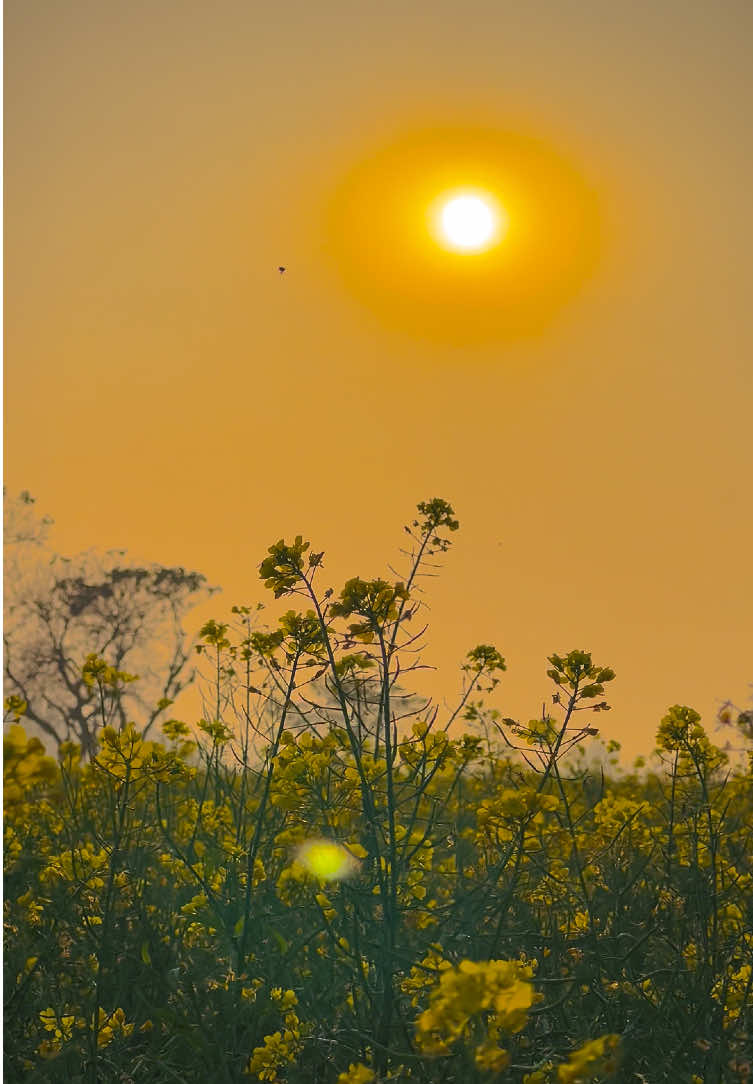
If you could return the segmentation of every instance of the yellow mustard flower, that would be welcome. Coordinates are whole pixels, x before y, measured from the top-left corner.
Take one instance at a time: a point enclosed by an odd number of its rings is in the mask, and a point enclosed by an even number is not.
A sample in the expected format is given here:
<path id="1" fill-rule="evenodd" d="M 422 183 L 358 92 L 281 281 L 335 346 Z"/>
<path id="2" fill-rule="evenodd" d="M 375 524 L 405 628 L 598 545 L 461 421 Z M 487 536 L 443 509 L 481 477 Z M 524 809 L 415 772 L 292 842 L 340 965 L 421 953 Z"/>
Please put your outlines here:
<path id="1" fill-rule="evenodd" d="M 579 1084 L 592 1080 L 594 1076 L 614 1072 L 616 1065 L 614 1054 L 619 1044 L 619 1035 L 609 1034 L 588 1041 L 570 1055 L 567 1063 L 558 1067 L 558 1081 L 562 1084 Z"/>
<path id="2" fill-rule="evenodd" d="M 375 1075 L 374 1071 L 361 1063 L 355 1064 L 351 1063 L 347 1071 L 340 1073 L 337 1079 L 337 1084 L 372 1084 L 375 1080 Z"/>

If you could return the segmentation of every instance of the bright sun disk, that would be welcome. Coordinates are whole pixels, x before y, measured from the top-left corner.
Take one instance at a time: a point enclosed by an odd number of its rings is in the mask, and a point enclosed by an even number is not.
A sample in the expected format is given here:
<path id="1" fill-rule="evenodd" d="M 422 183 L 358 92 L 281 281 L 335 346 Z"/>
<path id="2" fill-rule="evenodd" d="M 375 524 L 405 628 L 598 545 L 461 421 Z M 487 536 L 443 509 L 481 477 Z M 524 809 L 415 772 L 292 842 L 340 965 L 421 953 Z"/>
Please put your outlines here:
<path id="1" fill-rule="evenodd" d="M 473 194 L 458 194 L 442 201 L 439 217 L 439 228 L 442 239 L 452 247 L 464 251 L 476 251 L 489 247 L 500 235 L 506 222 L 503 212 L 490 197 Z"/>

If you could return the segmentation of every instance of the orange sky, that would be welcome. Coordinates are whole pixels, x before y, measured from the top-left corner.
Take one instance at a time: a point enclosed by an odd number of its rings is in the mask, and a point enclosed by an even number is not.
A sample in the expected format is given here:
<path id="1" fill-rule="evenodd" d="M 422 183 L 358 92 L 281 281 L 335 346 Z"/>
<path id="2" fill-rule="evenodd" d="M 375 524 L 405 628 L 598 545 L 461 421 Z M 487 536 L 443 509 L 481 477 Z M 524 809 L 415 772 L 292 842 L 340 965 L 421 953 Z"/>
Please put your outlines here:
<path id="1" fill-rule="evenodd" d="M 753 10 L 747 1 L 661 3 L 383 3 L 109 2 L 8 0 L 5 6 L 5 481 L 12 493 L 28 488 L 57 523 L 53 541 L 64 552 L 118 545 L 137 558 L 195 568 L 224 589 L 194 621 L 265 597 L 256 568 L 273 540 L 301 532 L 326 553 L 326 582 L 386 574 L 416 502 L 439 495 L 452 502 L 462 524 L 440 579 L 432 583 L 428 661 L 440 667 L 432 686 L 441 698 L 456 688 L 455 663 L 477 642 L 494 642 L 509 663 L 499 702 L 505 713 L 528 719 L 549 693 L 545 656 L 581 647 L 618 673 L 601 726 L 632 755 L 650 751 L 659 718 L 676 701 L 696 707 L 708 723 L 724 697 L 748 705 L 752 678 L 751 242 L 753 238 L 750 50 Z M 586 261 L 584 226 L 572 251 L 556 238 L 575 218 L 548 213 L 523 262 L 464 280 L 458 266 L 410 256 L 419 228 L 390 218 L 391 199 L 417 177 L 420 140 L 427 142 L 427 168 L 460 169 L 463 139 L 491 170 L 524 143 L 540 166 L 515 176 L 550 180 L 549 211 L 563 199 L 555 157 L 598 209 L 598 242 Z M 354 176 L 367 177 L 352 211 L 345 195 Z"/>

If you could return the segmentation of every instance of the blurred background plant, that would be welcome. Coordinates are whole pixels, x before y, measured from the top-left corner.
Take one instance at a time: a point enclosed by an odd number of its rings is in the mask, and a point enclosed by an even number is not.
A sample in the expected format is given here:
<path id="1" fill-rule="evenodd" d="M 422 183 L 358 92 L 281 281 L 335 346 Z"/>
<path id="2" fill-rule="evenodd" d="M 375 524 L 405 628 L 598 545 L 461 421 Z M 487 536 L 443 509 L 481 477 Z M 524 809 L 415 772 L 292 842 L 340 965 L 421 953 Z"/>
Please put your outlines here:
<path id="1" fill-rule="evenodd" d="M 56 746 L 70 739 L 79 743 L 87 757 L 95 751 L 94 737 L 102 705 L 82 673 L 82 665 L 88 654 L 106 655 L 112 669 L 139 675 L 138 684 L 105 682 L 108 720 L 123 726 L 131 714 L 139 714 L 146 731 L 195 676 L 188 664 L 191 650 L 182 622 L 190 607 L 214 592 L 201 574 L 178 568 L 128 562 L 124 550 L 88 551 L 67 558 L 49 549 L 48 534 L 52 519 L 37 514 L 34 498 L 25 490 L 15 499 L 4 493 L 4 695 L 18 697 L 26 703 L 25 717 L 46 741 Z"/>

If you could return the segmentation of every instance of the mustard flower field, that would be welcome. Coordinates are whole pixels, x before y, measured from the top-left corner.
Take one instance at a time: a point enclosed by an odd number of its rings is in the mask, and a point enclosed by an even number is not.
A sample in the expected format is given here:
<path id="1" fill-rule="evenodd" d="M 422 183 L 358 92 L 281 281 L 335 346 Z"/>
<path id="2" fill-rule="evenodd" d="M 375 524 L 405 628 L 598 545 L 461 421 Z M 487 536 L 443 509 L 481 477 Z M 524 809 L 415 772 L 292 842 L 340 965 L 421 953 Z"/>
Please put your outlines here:
<path id="1" fill-rule="evenodd" d="M 753 1044 L 753 733 L 749 712 L 732 721 L 740 751 L 736 759 L 713 743 L 691 706 L 671 705 L 657 722 L 656 749 L 629 771 L 620 770 L 597 734 L 615 672 L 580 649 L 550 656 L 544 667 L 551 682 L 551 706 L 524 723 L 502 715 L 504 658 L 493 645 L 480 644 L 465 655 L 456 707 L 444 713 L 409 692 L 422 634 L 422 577 L 447 550 L 458 524 L 450 505 L 438 498 L 417 506 L 403 581 L 350 579 L 339 592 L 318 588 L 324 557 L 301 538 L 272 545 L 259 567 L 264 586 L 292 606 L 269 628 L 252 607 L 233 607 L 233 622 L 204 624 L 196 650 L 207 671 L 206 712 L 196 725 L 169 718 L 170 701 L 159 704 L 158 734 L 133 722 L 113 726 L 114 708 L 133 676 L 92 652 L 80 669 L 101 718 L 95 756 L 64 740 L 55 759 L 24 728 L 24 700 L 7 697 L 4 743 L 4 1080 L 11 1081 L 357 1084 L 410 1081 L 420 1084 L 566 1084 L 608 1080 L 654 1084 L 716 1084 L 750 1079 Z M 606 771 L 590 754 L 606 753 Z"/>

